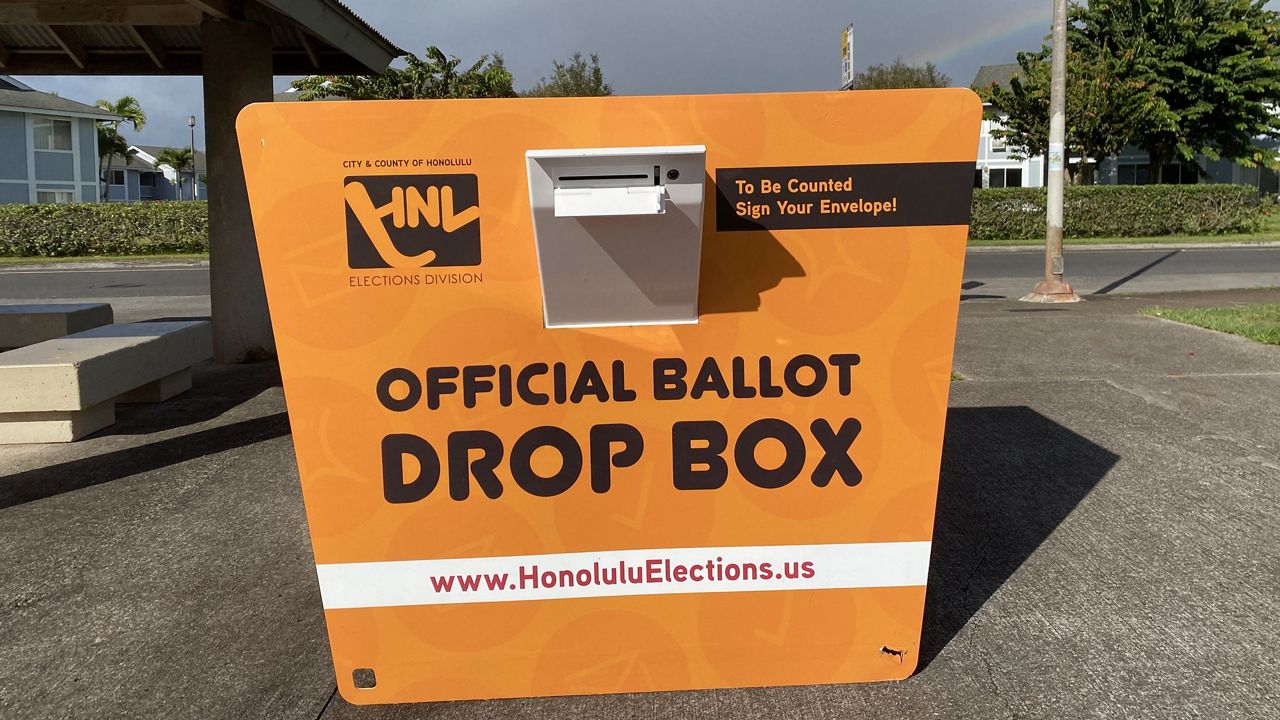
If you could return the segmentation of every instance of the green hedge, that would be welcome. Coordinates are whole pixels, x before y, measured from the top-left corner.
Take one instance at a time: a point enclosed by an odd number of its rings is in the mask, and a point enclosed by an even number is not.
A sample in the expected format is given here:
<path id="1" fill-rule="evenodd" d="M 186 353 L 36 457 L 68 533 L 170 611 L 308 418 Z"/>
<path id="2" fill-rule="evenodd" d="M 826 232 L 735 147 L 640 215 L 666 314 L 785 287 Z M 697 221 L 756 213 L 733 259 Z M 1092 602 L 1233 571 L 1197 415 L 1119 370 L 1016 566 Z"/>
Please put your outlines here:
<path id="1" fill-rule="evenodd" d="M 1200 185 L 1071 186 L 1065 187 L 1064 210 L 1065 237 L 1140 237 L 1181 234 L 1200 235 L 1250 232 L 1258 229 L 1262 220 L 1262 210 L 1256 190 L 1250 186 L 1204 184 Z M 1043 188 L 975 189 L 970 236 L 976 240 L 1025 239 L 1044 237 L 1046 192 Z"/>
<path id="2" fill-rule="evenodd" d="M 0 205 L 0 256 L 33 256 L 60 257 L 102 255 L 129 255 L 208 252 L 208 206 L 203 200 L 135 203 L 14 204 Z"/>
<path id="3" fill-rule="evenodd" d="M 0 205 L 0 256 L 46 256 L 133 255 L 208 251 L 207 203 L 202 201 L 84 204 Z M 1115 186 L 1068 186 L 1065 198 L 1065 232 L 1067 237 L 1141 237 L 1180 234 L 1222 234 L 1255 231 L 1261 223 L 1263 210 L 1255 190 L 1250 186 L 1206 185 Z M 971 238 L 978 240 L 1026 239 L 1044 237 L 1045 190 L 1032 188 L 974 190 Z"/>

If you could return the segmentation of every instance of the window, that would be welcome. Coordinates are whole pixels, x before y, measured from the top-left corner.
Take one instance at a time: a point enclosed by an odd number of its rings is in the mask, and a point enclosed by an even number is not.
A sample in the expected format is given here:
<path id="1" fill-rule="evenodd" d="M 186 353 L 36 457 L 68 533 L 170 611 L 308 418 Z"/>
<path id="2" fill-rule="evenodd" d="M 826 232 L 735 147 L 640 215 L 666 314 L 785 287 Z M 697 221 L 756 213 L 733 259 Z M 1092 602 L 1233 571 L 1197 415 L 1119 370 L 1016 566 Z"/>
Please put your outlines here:
<path id="1" fill-rule="evenodd" d="M 1191 166 L 1178 163 L 1165 165 L 1162 171 L 1162 183 L 1167 184 L 1196 184 L 1200 181 L 1197 170 Z M 1130 164 L 1128 165 L 1120 165 L 1117 170 L 1117 183 L 1123 185 L 1146 185 L 1152 182 L 1149 166 L 1145 164 Z"/>
<path id="2" fill-rule="evenodd" d="M 1196 184 L 1198 181 L 1198 175 L 1197 170 L 1193 167 L 1179 163 L 1164 166 L 1162 181 L 1165 184 Z"/>
<path id="3" fill-rule="evenodd" d="M 974 183 L 973 188 L 983 188 L 983 173 L 981 169 L 975 170 Z"/>
<path id="4" fill-rule="evenodd" d="M 1263 168 L 1260 171 L 1259 183 L 1258 184 L 1259 190 L 1265 193 L 1274 194 L 1280 191 L 1280 178 L 1275 171 Z"/>
<path id="5" fill-rule="evenodd" d="M 1005 138 L 992 135 L 991 140 L 991 152 L 994 154 L 1004 154 L 1006 151 L 1006 142 Z"/>
<path id="6" fill-rule="evenodd" d="M 43 204 L 54 203 L 70 203 L 74 202 L 74 195 L 73 191 L 67 190 L 37 190 L 37 203 Z"/>
<path id="7" fill-rule="evenodd" d="M 988 183 L 988 187 L 993 188 L 1018 187 L 1022 187 L 1022 168 L 995 168 L 989 170 Z M 980 171 L 979 174 L 975 179 L 975 187 L 981 187 Z"/>
<path id="8" fill-rule="evenodd" d="M 112 170 L 110 176 L 110 184 L 114 186 L 123 186 L 125 183 L 125 172 L 122 170 Z"/>
<path id="9" fill-rule="evenodd" d="M 72 132 L 71 121 L 46 118 L 38 118 L 33 121 L 34 149 L 39 150 L 72 151 Z"/>

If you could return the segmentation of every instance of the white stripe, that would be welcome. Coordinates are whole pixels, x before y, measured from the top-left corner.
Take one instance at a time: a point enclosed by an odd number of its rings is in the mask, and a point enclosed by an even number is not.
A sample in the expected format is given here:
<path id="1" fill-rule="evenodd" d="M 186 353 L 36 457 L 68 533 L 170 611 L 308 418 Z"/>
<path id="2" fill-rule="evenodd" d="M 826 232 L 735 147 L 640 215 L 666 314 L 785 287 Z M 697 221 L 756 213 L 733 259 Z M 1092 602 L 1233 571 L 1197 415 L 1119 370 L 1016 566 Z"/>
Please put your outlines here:
<path id="1" fill-rule="evenodd" d="M 931 542 L 907 542 L 634 550 L 495 557 L 329 564 L 316 565 L 324 609 L 331 609 L 541 600 L 608 596 L 921 586 L 926 585 Z M 603 584 L 599 569 L 616 573 L 620 563 L 631 568 L 649 568 L 655 559 L 660 576 L 665 574 L 666 561 L 705 576 L 709 562 L 714 567 L 755 564 L 757 579 L 661 579 L 657 582 Z M 572 585 L 544 586 L 541 580 L 546 571 L 559 575 L 566 570 L 576 577 Z M 812 562 L 812 577 L 787 578 L 783 574 L 784 564 L 793 569 Z M 463 590 L 456 576 L 480 577 L 479 589 Z M 505 573 L 507 588 L 489 589 L 484 576 L 498 577 Z M 436 590 L 431 579 L 453 577 L 452 590 Z M 769 579 L 758 578 L 763 563 L 768 563 L 775 576 Z M 582 571 L 592 577 L 584 584 L 577 579 Z M 539 580 L 533 581 L 530 574 L 536 565 Z M 519 579 L 523 568 L 525 577 L 523 587 Z"/>

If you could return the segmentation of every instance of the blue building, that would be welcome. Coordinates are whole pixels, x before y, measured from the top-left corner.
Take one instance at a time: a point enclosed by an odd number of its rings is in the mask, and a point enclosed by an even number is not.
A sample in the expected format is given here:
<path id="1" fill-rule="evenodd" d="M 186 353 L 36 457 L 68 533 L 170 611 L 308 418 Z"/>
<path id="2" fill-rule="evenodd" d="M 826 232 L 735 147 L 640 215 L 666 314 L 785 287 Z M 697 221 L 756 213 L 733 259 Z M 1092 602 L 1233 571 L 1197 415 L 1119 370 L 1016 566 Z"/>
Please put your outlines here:
<path id="1" fill-rule="evenodd" d="M 95 107 L 38 91 L 6 75 L 0 75 L 0 203 L 98 202 L 100 195 L 96 125 L 99 121 L 119 121 L 119 117 Z"/>
<path id="2" fill-rule="evenodd" d="M 136 145 L 130 146 L 128 157 L 112 156 L 110 167 L 106 172 L 109 182 L 109 201 L 208 200 L 205 178 L 207 173 L 204 152 L 196 151 L 194 160 L 195 194 L 193 199 L 192 192 L 193 172 L 191 168 L 184 169 L 180 183 L 178 173 L 169 165 L 159 162 L 158 156 L 167 148 L 157 146 Z"/>
<path id="3" fill-rule="evenodd" d="M 1177 159 L 1162 168 L 1162 179 L 1164 184 L 1187 184 L 1210 183 L 1239 184 L 1253 186 L 1263 193 L 1280 193 L 1280 177 L 1271 169 L 1256 167 L 1250 168 L 1226 159 L 1212 160 L 1203 155 L 1197 155 L 1195 167 Z M 1117 156 L 1104 159 L 1100 165 L 1096 180 L 1100 184 L 1114 184 L 1127 185 L 1151 183 L 1149 155 L 1139 148 L 1128 146 Z M 1277 143 L 1271 138 L 1255 138 L 1255 145 L 1277 153 Z"/>

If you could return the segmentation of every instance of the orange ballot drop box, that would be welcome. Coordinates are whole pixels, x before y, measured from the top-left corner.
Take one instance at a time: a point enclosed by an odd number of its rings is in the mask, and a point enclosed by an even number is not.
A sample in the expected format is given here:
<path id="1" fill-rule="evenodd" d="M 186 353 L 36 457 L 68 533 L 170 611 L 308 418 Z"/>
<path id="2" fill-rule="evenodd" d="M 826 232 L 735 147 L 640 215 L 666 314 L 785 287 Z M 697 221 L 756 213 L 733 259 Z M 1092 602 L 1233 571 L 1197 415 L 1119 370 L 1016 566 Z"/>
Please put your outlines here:
<path id="1" fill-rule="evenodd" d="M 238 130 L 338 686 L 347 701 L 367 703 L 888 680 L 908 677 L 917 663 L 981 106 L 966 89 L 746 95 L 260 104 L 241 112 Z"/>

